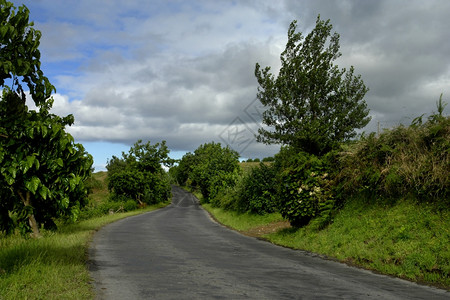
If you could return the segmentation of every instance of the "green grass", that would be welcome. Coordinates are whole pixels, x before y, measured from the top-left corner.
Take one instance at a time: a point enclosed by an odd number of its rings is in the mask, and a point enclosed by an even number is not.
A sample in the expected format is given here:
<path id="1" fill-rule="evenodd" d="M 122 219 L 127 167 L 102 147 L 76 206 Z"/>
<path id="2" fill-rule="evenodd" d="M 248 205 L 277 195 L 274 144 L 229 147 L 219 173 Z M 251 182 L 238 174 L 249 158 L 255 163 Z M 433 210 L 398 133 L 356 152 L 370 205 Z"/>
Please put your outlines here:
<path id="1" fill-rule="evenodd" d="M 117 220 L 157 209 L 170 203 L 166 202 L 158 205 L 150 206 L 140 210 L 103 216 L 72 224 L 63 225 L 55 232 L 43 230 L 41 239 L 25 238 L 19 235 L 4 236 L 0 234 L 0 300 L 13 299 L 94 299 L 95 295 L 91 285 L 91 280 L 87 266 L 88 248 L 93 234 L 101 227 Z M 103 184 L 90 197 L 91 201 L 101 202 L 107 200 L 108 196 L 104 183 L 105 175 L 97 173 L 93 175 Z"/>
<path id="2" fill-rule="evenodd" d="M 450 290 L 450 211 L 436 212 L 429 206 L 416 204 L 407 200 L 403 200 L 392 206 L 386 206 L 379 204 L 368 205 L 360 201 L 355 200 L 348 203 L 335 217 L 332 223 L 326 228 L 318 231 L 313 224 L 300 229 L 291 228 L 279 230 L 275 233 L 263 235 L 263 237 L 273 243 L 291 248 L 304 250 L 324 255 L 351 264 L 413 281 L 430 284 L 445 288 Z M 280 222 L 279 215 L 256 216 L 249 214 L 241 214 L 203 205 L 220 222 L 239 231 L 246 231 L 267 226 L 272 222 Z"/>
<path id="3" fill-rule="evenodd" d="M 220 208 L 212 207 L 211 204 L 203 204 L 202 207 L 206 209 L 218 221 L 222 224 L 232 228 L 239 231 L 248 231 L 256 227 L 259 227 L 271 224 L 272 223 L 284 221 L 283 217 L 278 213 L 268 214 L 264 215 L 260 215 L 248 213 L 240 213 L 233 211 L 226 211 Z"/>

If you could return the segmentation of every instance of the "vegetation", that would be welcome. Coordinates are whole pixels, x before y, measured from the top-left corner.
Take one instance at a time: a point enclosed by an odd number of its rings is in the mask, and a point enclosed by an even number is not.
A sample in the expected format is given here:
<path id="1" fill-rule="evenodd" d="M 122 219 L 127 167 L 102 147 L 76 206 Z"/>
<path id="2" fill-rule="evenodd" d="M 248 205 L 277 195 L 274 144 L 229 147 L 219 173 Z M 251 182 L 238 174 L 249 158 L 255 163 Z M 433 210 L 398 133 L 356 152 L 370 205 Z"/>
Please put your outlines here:
<path id="1" fill-rule="evenodd" d="M 132 205 L 132 201 L 140 205 L 153 204 L 164 202 L 169 198 L 171 189 L 168 176 L 161 165 L 171 166 L 173 160 L 168 157 L 169 151 L 164 141 L 160 144 L 151 145 L 149 141 L 144 145 L 140 139 L 130 148 L 129 153 L 122 153 L 122 158 L 118 158 L 114 156 L 108 162 L 106 167 L 108 171 L 108 188 L 112 193 L 112 200 L 119 201 L 125 201 Z"/>
<path id="2" fill-rule="evenodd" d="M 66 223 L 62 222 L 56 231 L 43 230 L 41 239 L 32 239 L 16 234 L 6 236 L 0 235 L 0 295 L 1 300 L 15 299 L 95 299 L 87 264 L 87 256 L 89 243 L 93 233 L 103 226 L 119 219 L 156 209 L 169 203 L 165 202 L 152 206 L 148 206 L 144 209 L 123 213 L 107 213 L 100 216 L 75 223 Z M 89 197 L 90 204 L 84 208 L 83 212 L 96 205 L 108 205 L 109 201 L 105 172 L 94 173 L 88 182 L 94 192 Z"/>
<path id="3" fill-rule="evenodd" d="M 119 158 L 114 155 L 108 163 L 108 173 L 91 174 L 92 157 L 64 130 L 74 122 L 72 115 L 62 118 L 51 113 L 53 87 L 40 69 L 39 33 L 28 20 L 29 12 L 24 5 L 17 10 L 10 2 L 0 0 L 0 84 L 3 89 L 0 105 L 0 292 L 2 299 L 33 298 L 92 298 L 85 264 L 87 245 L 92 232 L 102 225 L 122 217 L 137 213 L 136 208 L 158 203 L 154 208 L 164 205 L 170 196 L 170 179 L 201 192 L 202 204 L 221 221 L 241 231 L 261 235 L 255 228 L 289 228 L 263 236 L 281 245 L 317 252 L 354 264 L 412 280 L 450 286 L 450 194 L 450 117 L 443 115 L 445 105 L 441 95 L 436 112 L 424 121 L 423 116 L 416 118 L 410 126 L 399 126 L 377 134 L 364 135 L 354 141 L 355 129 L 365 126 L 369 120 L 367 108 L 363 98 L 367 90 L 360 76 L 353 76 L 354 68 L 340 70 L 332 62 L 339 57 L 339 34 L 330 35 L 332 26 L 318 17 L 313 31 L 304 38 L 301 33 L 296 33 L 296 21 L 290 24 L 287 47 L 281 55 L 281 69 L 277 77 L 256 65 L 255 72 L 259 85 L 257 98 L 267 107 L 262 119 L 269 128 L 259 130 L 258 140 L 267 143 L 280 143 L 285 145 L 274 158 L 251 159 L 239 165 L 239 153 L 213 142 L 201 145 L 192 153 L 187 153 L 167 175 L 163 168 L 173 166 L 165 141 L 153 145 L 139 141 Z M 23 84 L 27 86 L 38 111 L 30 111 L 26 105 Z M 24 233 L 31 231 L 34 237 L 44 235 L 44 239 L 29 239 Z M 95 193 L 88 199 L 88 190 Z"/>
<path id="4" fill-rule="evenodd" d="M 405 196 L 415 199 L 420 202 L 432 202 L 444 209 L 449 208 L 450 201 L 450 118 L 443 115 L 444 105 L 441 97 L 437 106 L 438 112 L 431 115 L 426 122 L 422 124 L 422 117 L 418 118 L 408 127 L 400 126 L 385 131 L 378 136 L 374 134 L 362 137 L 360 141 L 347 145 L 344 152 L 340 156 L 340 171 L 337 176 L 340 186 L 340 193 L 347 195 L 360 195 L 366 198 L 382 198 L 392 201 Z"/>
<path id="5" fill-rule="evenodd" d="M 289 227 L 282 223 L 283 218 L 278 213 L 268 214 L 263 216 L 226 210 L 208 205 L 203 205 L 219 222 L 243 233 L 265 239 L 275 244 L 296 249 L 301 249 L 323 255 L 330 259 L 335 259 L 356 266 L 418 282 L 434 285 L 443 288 L 450 289 L 450 214 L 448 210 L 438 212 L 428 205 L 407 199 L 398 201 L 394 204 L 369 203 L 363 198 L 354 198 L 348 200 L 346 205 L 335 214 L 332 223 L 324 229 L 320 230 L 313 222 L 301 228 Z"/>
<path id="6" fill-rule="evenodd" d="M 40 69 L 40 53 L 38 49 L 40 36 L 40 32 L 34 29 L 29 21 L 29 12 L 25 5 L 16 10 L 10 2 L 0 1 L 0 63 L 0 85 L 3 89 L 0 105 L 0 199 L 0 231 L 12 232 L 17 227 L 24 234 L 32 230 L 34 237 L 39 237 L 41 226 L 48 229 L 55 228 L 54 218 L 65 217 L 76 220 L 82 207 L 87 203 L 87 191 L 83 183 L 91 174 L 92 157 L 86 153 L 82 145 L 74 143 L 72 136 L 65 131 L 65 127 L 73 124 L 74 119 L 72 115 L 63 118 L 49 113 L 53 103 L 50 96 L 54 88 Z M 26 105 L 26 95 L 22 86 L 24 82 L 28 88 L 31 96 L 39 111 L 30 111 Z"/>
<path id="7" fill-rule="evenodd" d="M 257 98 L 267 108 L 263 113 L 263 123 L 273 129 L 259 128 L 258 141 L 266 143 L 279 143 L 290 146 L 297 150 L 316 155 L 323 155 L 336 147 L 337 143 L 345 141 L 356 136 L 355 129 L 364 127 L 369 121 L 367 105 L 363 99 L 368 90 L 364 84 L 360 75 L 354 76 L 354 68 L 340 70 L 333 62 L 340 56 L 339 49 L 339 35 L 335 33 L 331 35 L 332 26 L 329 20 L 323 22 L 318 15 L 315 28 L 304 39 L 302 34 L 296 32 L 296 20 L 291 23 L 288 32 L 288 41 L 285 49 L 281 56 L 281 68 L 277 77 L 270 73 L 270 66 L 263 69 L 256 63 L 255 74 L 259 84 Z"/>
<path id="8" fill-rule="evenodd" d="M 203 196 L 204 202 L 209 202 L 222 192 L 225 188 L 234 186 L 238 177 L 240 170 L 239 166 L 238 153 L 228 147 L 222 147 L 220 143 L 211 142 L 200 146 L 193 153 L 187 153 L 183 157 L 174 171 L 179 184 L 183 185 L 187 184 L 195 188 L 199 188 Z"/>

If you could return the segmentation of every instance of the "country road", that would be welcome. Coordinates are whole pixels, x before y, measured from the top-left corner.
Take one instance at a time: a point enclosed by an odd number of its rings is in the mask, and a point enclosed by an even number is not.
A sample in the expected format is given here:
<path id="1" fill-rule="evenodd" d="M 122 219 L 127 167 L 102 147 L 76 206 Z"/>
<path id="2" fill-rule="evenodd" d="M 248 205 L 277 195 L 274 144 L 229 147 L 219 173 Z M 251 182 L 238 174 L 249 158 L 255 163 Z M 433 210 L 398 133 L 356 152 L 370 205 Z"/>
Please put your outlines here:
<path id="1" fill-rule="evenodd" d="M 241 235 L 214 222 L 199 205 L 196 198 L 178 187 L 172 187 L 173 199 L 171 205 L 163 209 L 121 220 L 103 228 L 95 234 L 89 251 L 90 269 L 98 299 L 450 299 L 450 293 L 443 290 L 419 285 L 398 279 L 380 275 L 332 261 L 326 260 L 312 254 L 279 247 L 257 239 Z"/>

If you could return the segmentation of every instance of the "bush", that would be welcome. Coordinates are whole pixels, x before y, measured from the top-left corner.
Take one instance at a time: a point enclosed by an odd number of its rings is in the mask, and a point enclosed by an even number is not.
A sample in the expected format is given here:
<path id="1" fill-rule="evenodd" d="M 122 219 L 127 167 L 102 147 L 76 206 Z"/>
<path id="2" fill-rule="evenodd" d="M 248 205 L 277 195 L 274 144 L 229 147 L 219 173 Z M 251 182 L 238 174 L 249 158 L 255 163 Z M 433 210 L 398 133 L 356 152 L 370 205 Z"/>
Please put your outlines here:
<path id="1" fill-rule="evenodd" d="M 259 167 L 252 168 L 248 174 L 244 175 L 241 183 L 241 187 L 239 190 L 237 207 L 242 211 L 249 211 L 253 213 L 260 214 L 271 213 L 276 211 L 276 172 L 274 167 L 268 166 L 262 163 L 260 163 Z"/>
<path id="2" fill-rule="evenodd" d="M 278 177 L 279 188 L 277 196 L 278 202 L 278 208 L 283 217 L 287 219 L 295 227 L 300 227 L 306 225 L 315 217 L 320 216 L 322 228 L 330 219 L 332 210 L 335 204 L 335 200 L 333 194 L 333 182 L 331 173 L 335 153 L 330 153 L 325 156 L 320 158 L 314 155 L 301 152 L 287 157 L 286 156 L 291 150 L 281 152 L 281 156 L 278 156 L 278 161 L 282 156 L 292 163 L 288 167 L 281 168 Z M 282 162 L 278 162 L 278 166 L 285 164 L 286 160 Z"/>

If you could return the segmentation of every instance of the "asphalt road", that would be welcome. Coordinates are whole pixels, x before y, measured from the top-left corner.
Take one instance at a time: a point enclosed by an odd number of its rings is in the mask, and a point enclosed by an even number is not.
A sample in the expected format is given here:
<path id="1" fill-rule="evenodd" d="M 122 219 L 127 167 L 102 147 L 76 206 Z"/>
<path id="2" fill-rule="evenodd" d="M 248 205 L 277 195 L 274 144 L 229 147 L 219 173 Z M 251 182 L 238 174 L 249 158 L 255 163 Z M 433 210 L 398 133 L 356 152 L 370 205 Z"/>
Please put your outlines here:
<path id="1" fill-rule="evenodd" d="M 90 250 L 90 269 L 98 299 L 450 299 L 450 292 L 429 287 L 351 267 L 337 262 L 326 260 L 312 254 L 280 247 L 257 239 L 241 235 L 214 222 L 198 204 L 196 198 L 178 187 L 174 187 L 172 204 L 166 208 L 121 220 L 105 227 L 95 234 Z"/>

